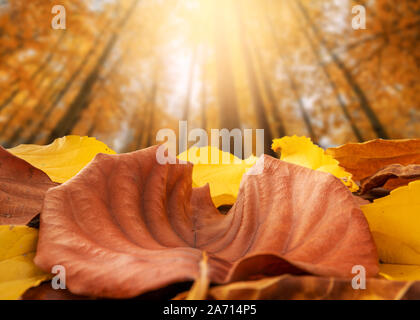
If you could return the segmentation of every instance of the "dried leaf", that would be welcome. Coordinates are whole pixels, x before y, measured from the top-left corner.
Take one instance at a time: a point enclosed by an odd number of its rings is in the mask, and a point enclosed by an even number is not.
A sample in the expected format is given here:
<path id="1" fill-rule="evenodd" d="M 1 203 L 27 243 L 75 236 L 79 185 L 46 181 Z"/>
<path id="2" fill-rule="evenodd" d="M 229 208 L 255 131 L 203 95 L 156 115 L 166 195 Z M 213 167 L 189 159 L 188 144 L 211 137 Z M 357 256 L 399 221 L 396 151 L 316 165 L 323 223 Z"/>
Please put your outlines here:
<path id="1" fill-rule="evenodd" d="M 0 226 L 0 300 L 8 299 L 6 300 L 18 299 L 29 288 L 37 285 L 50 278 L 49 274 L 45 273 L 33 264 L 33 259 L 36 249 L 38 230 L 24 226 Z"/>
<path id="2" fill-rule="evenodd" d="M 127 298 L 177 282 L 196 280 L 199 276 L 202 250 L 208 253 L 209 278 L 214 284 L 286 273 L 309 273 L 326 276 L 351 277 L 351 268 L 358 263 L 366 267 L 368 277 L 378 273 L 377 253 L 365 219 L 352 194 L 341 182 L 329 174 L 312 170 L 265 156 L 259 159 L 253 170 L 263 169 L 260 175 L 244 175 L 236 203 L 226 215 L 221 214 L 212 203 L 208 186 L 192 189 L 192 164 L 159 165 L 156 160 L 157 146 L 128 154 L 116 155 L 99 155 L 78 175 L 66 183 L 48 191 L 41 216 L 40 240 L 35 260 L 37 265 L 46 270 L 57 263 L 66 267 L 67 287 L 75 294 L 94 296 Z"/>
<path id="3" fill-rule="evenodd" d="M 37 168 L 45 172 L 50 177 L 52 181 L 62 183 L 68 180 L 75 175 L 93 159 L 97 153 L 115 154 L 116 153 L 103 143 L 93 138 L 76 136 L 72 135 L 57 139 L 52 143 L 46 146 L 34 145 L 21 145 L 8 150 L 18 157 L 25 160 Z"/>
<path id="4" fill-rule="evenodd" d="M 408 185 L 411 182 L 418 180 L 418 177 L 410 179 L 400 178 L 392 178 L 390 179 L 384 184 L 383 189 L 388 190 L 388 192 L 397 188 Z"/>
<path id="5" fill-rule="evenodd" d="M 389 179 L 393 178 L 412 179 L 420 177 L 420 165 L 414 165 L 403 166 L 398 164 L 394 164 L 388 166 L 383 169 L 379 170 L 378 172 L 362 181 L 361 190 L 359 191 L 363 194 L 370 190 L 374 188 L 381 187 L 385 185 Z"/>
<path id="6" fill-rule="evenodd" d="M 352 175 L 339 166 L 339 162 L 331 156 L 326 154 L 324 150 L 312 143 L 311 138 L 303 137 L 291 136 L 293 137 L 285 137 L 273 140 L 272 149 L 277 152 L 280 151 L 281 155 L 280 159 L 284 161 L 300 165 L 311 169 L 330 173 L 342 180 L 345 185 L 353 192 L 358 190 L 358 186 L 352 181 Z"/>
<path id="7" fill-rule="evenodd" d="M 380 260 L 385 263 L 396 264 L 409 264 L 420 265 L 420 185 L 420 180 L 411 182 L 408 186 L 398 188 L 392 191 L 390 195 L 376 200 L 372 203 L 361 207 L 367 219 L 378 250 Z"/>
<path id="8" fill-rule="evenodd" d="M 37 215 L 41 212 L 44 197 L 47 190 L 52 187 L 56 186 L 45 173 L 34 167 L 25 161 L 16 157 L 0 146 L 0 224 L 3 225 L 7 224 L 24 225 L 28 223 Z"/>
<path id="9" fill-rule="evenodd" d="M 285 275 L 281 276 L 252 281 L 236 282 L 231 284 L 213 287 L 208 294 L 210 298 L 218 300 L 264 300 L 268 299 L 273 300 L 358 300 L 380 300 L 403 299 L 411 289 L 416 289 L 411 292 L 412 298 L 420 299 L 420 289 L 415 282 L 390 281 L 382 279 L 371 278 L 366 280 L 366 289 L 355 290 L 352 286 L 351 280 L 335 278 L 331 278 L 307 276 L 296 276 Z"/>
<path id="10" fill-rule="evenodd" d="M 369 202 L 365 204 L 367 204 L 375 200 L 389 195 L 391 191 L 384 188 L 375 188 L 370 190 L 367 193 L 359 195 L 354 195 L 360 198 L 368 201 Z"/>
<path id="11" fill-rule="evenodd" d="M 178 156 L 180 160 L 188 161 L 194 164 L 192 177 L 193 181 L 193 187 L 200 187 L 209 184 L 211 196 L 214 204 L 217 208 L 223 205 L 232 205 L 236 200 L 239 190 L 240 184 L 242 177 L 255 163 L 258 158 L 252 157 L 242 160 L 229 153 L 225 152 L 213 147 L 193 147 Z M 212 165 L 212 160 L 217 163 Z M 223 161 L 224 156 L 227 160 Z"/>
<path id="12" fill-rule="evenodd" d="M 30 288 L 21 296 L 21 300 L 90 300 L 95 299 L 92 297 L 88 297 L 75 295 L 70 292 L 66 289 L 59 289 L 59 290 L 52 288 L 51 281 L 40 284 L 39 286 Z"/>
<path id="13" fill-rule="evenodd" d="M 408 165 L 411 164 L 420 164 L 420 139 L 388 140 L 377 139 L 363 143 L 349 143 L 337 148 L 331 148 L 325 151 L 340 162 L 340 166 L 344 167 L 348 172 L 352 173 L 355 180 L 359 181 L 374 174 L 379 170 L 389 165 L 394 164 Z"/>

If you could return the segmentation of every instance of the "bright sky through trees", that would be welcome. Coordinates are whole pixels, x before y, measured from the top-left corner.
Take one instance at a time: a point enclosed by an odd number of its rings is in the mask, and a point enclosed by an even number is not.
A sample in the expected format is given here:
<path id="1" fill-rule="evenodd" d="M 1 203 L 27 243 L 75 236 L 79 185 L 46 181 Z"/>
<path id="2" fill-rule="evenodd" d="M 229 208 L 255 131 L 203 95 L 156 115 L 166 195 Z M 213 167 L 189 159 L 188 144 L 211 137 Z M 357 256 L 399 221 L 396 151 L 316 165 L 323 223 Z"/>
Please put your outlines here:
<path id="1" fill-rule="evenodd" d="M 2 144 L 10 147 L 22 143 L 47 143 L 60 136 L 71 134 L 96 136 L 118 151 L 128 151 L 155 144 L 156 132 L 162 128 L 172 128 L 177 131 L 179 120 L 188 120 L 190 128 L 264 128 L 266 142 L 282 135 L 306 135 L 325 147 L 351 141 L 364 141 L 375 138 L 408 138 L 419 136 L 419 57 L 418 39 L 420 27 L 419 1 L 274 0 L 116 0 L 98 1 L 64 0 L 60 2 L 66 9 L 66 30 L 52 30 L 51 25 L 53 1 L 37 0 L 1 0 L 0 13 L 0 139 Z M 352 26 L 352 7 L 362 5 L 366 10 L 366 29 L 354 30 Z"/>

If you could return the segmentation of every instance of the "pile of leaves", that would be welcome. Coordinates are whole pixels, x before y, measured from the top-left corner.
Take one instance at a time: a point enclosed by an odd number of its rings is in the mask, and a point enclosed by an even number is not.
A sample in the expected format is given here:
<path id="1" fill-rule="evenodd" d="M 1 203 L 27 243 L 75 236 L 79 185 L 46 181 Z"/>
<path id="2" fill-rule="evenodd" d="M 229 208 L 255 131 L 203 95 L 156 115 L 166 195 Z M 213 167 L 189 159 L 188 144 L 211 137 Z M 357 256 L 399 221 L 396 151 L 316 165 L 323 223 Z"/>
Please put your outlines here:
<path id="1" fill-rule="evenodd" d="M 231 299 L 420 299 L 420 253 L 420 139 L 402 140 L 375 140 L 359 144 L 351 143 L 324 151 L 305 137 L 284 137 L 273 141 L 272 149 L 280 154 L 278 159 L 266 155 L 241 160 L 210 147 L 190 149 L 179 156 L 175 164 L 159 164 L 156 159 L 157 146 L 125 154 L 118 154 L 94 138 L 67 136 L 45 146 L 23 145 L 7 150 L 0 147 L 0 299 L 73 299 L 122 298 Z M 64 266 L 66 273 L 66 290 L 51 289 L 52 269 L 58 265 Z M 367 276 L 366 288 L 358 290 L 352 287 L 355 266 Z M 208 157 L 212 154 L 230 158 L 230 164 L 210 164 Z"/>

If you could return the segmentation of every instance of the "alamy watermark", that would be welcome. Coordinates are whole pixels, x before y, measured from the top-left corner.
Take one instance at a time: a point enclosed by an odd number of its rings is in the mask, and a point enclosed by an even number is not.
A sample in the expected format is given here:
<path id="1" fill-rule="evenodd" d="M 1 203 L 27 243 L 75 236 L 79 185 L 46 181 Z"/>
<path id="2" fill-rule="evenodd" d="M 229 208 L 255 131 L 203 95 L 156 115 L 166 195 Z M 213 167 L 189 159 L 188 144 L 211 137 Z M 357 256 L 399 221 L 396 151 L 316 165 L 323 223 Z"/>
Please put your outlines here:
<path id="1" fill-rule="evenodd" d="M 51 27 L 55 30 L 66 29 L 66 10 L 64 6 L 62 5 L 56 5 L 52 7 L 51 13 L 56 15 L 52 18 L 51 24 Z"/>
<path id="2" fill-rule="evenodd" d="M 358 290 L 362 289 L 362 290 L 366 289 L 366 270 L 364 266 L 360 265 L 354 265 L 352 269 L 352 274 L 356 274 L 352 279 L 352 287 L 354 290 Z"/>
<path id="3" fill-rule="evenodd" d="M 352 27 L 354 30 L 365 29 L 366 29 L 366 8 L 362 5 L 356 5 L 352 7 L 352 14 L 356 15 L 352 18 Z"/>
<path id="4" fill-rule="evenodd" d="M 201 128 L 194 128 L 188 132 L 188 126 L 187 121 L 179 121 L 179 128 L 178 137 L 175 131 L 169 128 L 160 129 L 157 133 L 155 141 L 164 143 L 158 148 L 156 155 L 156 159 L 159 164 L 173 164 L 177 163 L 184 164 L 189 163 L 182 159 L 177 159 L 177 154 L 187 152 L 187 159 L 199 158 L 201 164 L 231 164 L 229 165 L 251 164 L 255 163 L 255 157 L 259 157 L 259 159 L 253 169 L 248 171 L 248 175 L 256 175 L 262 173 L 263 169 L 264 157 L 260 157 L 264 154 L 264 129 L 242 129 L 236 128 L 231 130 L 225 129 L 210 129 L 210 138 L 207 131 Z M 224 151 L 221 157 L 219 153 L 219 150 Z M 188 143 L 195 143 L 189 148 Z M 200 148 L 208 146 L 212 148 Z M 255 146 L 255 155 L 253 152 Z M 231 154 L 236 156 L 232 158 Z"/>
<path id="5" fill-rule="evenodd" d="M 59 30 L 66 29 L 66 8 L 62 5 L 54 5 L 52 8 L 51 13 L 56 15 L 52 18 L 51 25 L 54 30 Z M 354 30 L 366 29 L 366 10 L 365 6 L 361 5 L 354 5 L 351 12 L 355 16 L 353 16 L 351 25 Z"/>
<path id="6" fill-rule="evenodd" d="M 51 270 L 52 275 L 53 274 L 57 274 L 52 278 L 51 284 L 53 289 L 57 290 L 60 289 L 66 289 L 66 271 L 64 266 L 60 265 L 54 265 Z"/>

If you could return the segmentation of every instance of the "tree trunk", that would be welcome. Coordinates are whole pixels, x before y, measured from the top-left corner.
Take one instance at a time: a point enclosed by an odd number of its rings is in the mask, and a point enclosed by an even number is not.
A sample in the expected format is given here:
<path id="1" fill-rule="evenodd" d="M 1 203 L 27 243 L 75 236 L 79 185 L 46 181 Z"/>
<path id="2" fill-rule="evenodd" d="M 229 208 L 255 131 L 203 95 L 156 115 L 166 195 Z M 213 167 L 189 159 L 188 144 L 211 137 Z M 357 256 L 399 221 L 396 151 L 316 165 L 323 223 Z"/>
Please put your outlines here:
<path id="1" fill-rule="evenodd" d="M 313 128 L 310 118 L 305 108 L 304 103 L 300 95 L 298 86 L 295 80 L 293 75 L 288 66 L 277 36 L 275 29 L 267 8 L 265 11 L 266 20 L 269 26 L 271 32 L 270 33 L 273 41 L 276 47 L 283 64 L 283 69 L 289 82 L 291 89 L 294 94 L 298 104 L 299 110 L 301 114 L 307 130 L 309 135 L 311 139 L 314 143 L 318 143 L 318 140 Z"/>
<path id="2" fill-rule="evenodd" d="M 201 123 L 201 127 L 203 130 L 207 130 L 207 125 L 206 104 L 207 97 L 206 92 L 206 70 L 205 66 L 204 49 L 203 52 L 202 62 L 201 69 L 201 79 L 202 83 L 201 88 L 201 103 L 200 107 Z"/>
<path id="3" fill-rule="evenodd" d="M 65 84 L 61 90 L 56 93 L 54 93 L 51 97 L 53 101 L 52 103 L 44 114 L 44 116 L 40 123 L 42 123 L 36 128 L 42 128 L 42 127 L 48 119 L 51 113 L 59 103 L 64 96 L 70 88 L 80 72 L 81 73 L 94 51 L 95 44 L 91 49 L 85 56 L 83 60 L 67 82 Z M 22 132 L 33 124 L 34 120 L 33 116 L 29 116 L 20 127 L 15 130 L 12 136 L 8 141 L 8 145 L 14 145 L 20 139 Z M 36 114 L 42 113 L 42 111 L 45 106 L 44 101 L 40 100 L 38 104 L 34 107 L 31 113 Z M 66 69 L 64 66 L 60 73 L 60 78 Z M 60 80 L 56 77 L 56 81 Z M 99 37 L 97 39 L 99 42 Z"/>
<path id="4" fill-rule="evenodd" d="M 274 119 L 276 128 L 276 132 L 279 138 L 287 135 L 286 130 L 283 119 L 278 109 L 278 104 L 275 96 L 264 65 L 260 50 L 257 45 L 254 36 L 253 38 L 254 46 L 254 50 L 258 67 L 261 70 L 262 82 L 270 104 L 270 109 Z"/>
<path id="5" fill-rule="evenodd" d="M 189 120 L 189 116 L 191 104 L 192 93 L 194 78 L 194 71 L 196 66 L 197 54 L 197 45 L 196 43 L 193 50 L 188 79 L 187 90 L 183 109 L 182 120 L 188 121 Z"/>
<path id="6" fill-rule="evenodd" d="M 236 128 L 240 128 L 240 120 L 238 110 L 238 103 L 237 99 L 229 47 L 225 36 L 226 22 L 226 2 L 223 0 L 212 0 L 213 6 L 212 6 L 214 46 L 215 51 L 216 73 L 216 80 L 219 109 L 220 128 L 225 128 L 229 130 Z"/>
<path id="7" fill-rule="evenodd" d="M 139 125 L 138 123 L 139 131 L 138 129 L 137 134 L 135 137 L 136 145 L 135 143 L 135 148 L 137 149 L 141 149 L 143 146 L 143 141 L 145 134 L 145 123 L 146 123 L 145 118 L 148 114 L 148 112 L 150 112 L 151 101 L 147 101 L 143 106 L 144 113 L 140 120 Z"/>
<path id="8" fill-rule="evenodd" d="M 364 141 L 364 139 L 361 132 L 354 121 L 351 115 L 345 102 L 341 96 L 339 90 L 337 86 L 334 82 L 330 73 L 326 65 L 322 60 L 319 50 L 316 48 L 315 44 L 306 29 L 301 25 L 300 29 L 304 35 L 309 44 L 314 55 L 317 60 L 318 64 L 321 68 L 331 88 L 344 115 L 344 116 L 349 123 L 352 129 L 354 135 L 360 143 Z M 300 20 L 297 18 L 296 16 L 296 20 Z"/>
<path id="9" fill-rule="evenodd" d="M 39 74 L 45 70 L 45 69 L 49 64 L 53 58 L 57 47 L 61 42 L 66 34 L 65 30 L 53 46 L 50 52 L 49 52 L 44 60 L 33 73 L 30 78 L 30 80 L 35 80 Z M 14 88 L 16 89 L 13 89 L 9 96 L 3 100 L 0 104 L 0 112 L 12 102 L 20 92 L 18 88 Z"/>
<path id="10" fill-rule="evenodd" d="M 193 50 L 192 57 L 190 65 L 189 75 L 188 79 L 187 90 L 184 103 L 182 116 L 181 120 L 187 121 L 188 123 L 191 106 L 192 93 L 194 78 L 194 71 L 196 66 L 197 54 L 197 44 L 195 44 Z M 179 136 L 180 141 L 187 141 L 188 139 L 188 133 L 184 134 L 185 132 L 182 131 L 180 137 Z M 179 154 L 180 153 L 184 152 L 183 147 L 179 150 Z M 180 146 L 184 146 L 185 144 L 180 142 Z"/>
<path id="11" fill-rule="evenodd" d="M 118 66 L 120 61 L 124 59 L 120 56 L 118 60 L 117 58 L 112 64 L 106 74 L 101 77 L 97 85 L 94 90 L 90 92 L 90 96 L 88 97 L 87 108 L 88 109 L 92 102 L 95 98 L 96 97 L 98 92 L 102 92 L 103 90 L 104 84 L 107 79 L 112 78 Z M 97 126 L 97 121 L 99 120 L 101 113 L 101 108 L 98 106 L 95 111 L 95 114 L 91 122 L 86 134 L 88 136 L 92 136 Z M 125 51 L 124 54 L 126 53 Z"/>
<path id="12" fill-rule="evenodd" d="M 38 130 L 42 128 L 48 120 L 50 115 L 58 105 L 62 99 L 70 89 L 72 85 L 77 78 L 82 72 L 88 63 L 91 57 L 94 53 L 96 49 L 100 42 L 103 33 L 101 32 L 96 38 L 94 43 L 89 50 L 85 55 L 83 59 L 76 69 L 71 75 L 62 88 L 56 93 L 52 97 L 52 102 L 49 106 L 43 117 L 36 127 L 36 130 Z M 15 131 L 11 139 L 9 140 L 9 144 L 15 144 L 18 139 L 20 139 L 21 129 L 20 131 L 18 127 Z M 33 121 L 33 117 L 28 117 L 24 123 L 21 127 L 25 128 L 32 125 Z M 33 109 L 32 113 L 36 114 L 41 112 L 45 104 L 37 104 L 37 106 Z M 34 131 L 31 135 L 38 135 L 40 131 Z"/>
<path id="13" fill-rule="evenodd" d="M 134 10 L 139 1 L 140 0 L 134 0 L 122 19 L 119 22 L 116 29 L 111 36 L 101 54 L 95 65 L 85 80 L 77 95 L 48 137 L 47 143 L 50 143 L 57 138 L 70 134 L 77 122 L 81 114 L 86 108 L 88 105 L 88 101 L 89 93 L 98 79 L 101 70 L 103 66 L 108 59 L 114 47 L 118 40 L 120 32 L 135 10 Z"/>
<path id="14" fill-rule="evenodd" d="M 155 78 L 153 86 L 151 91 L 150 102 L 148 105 L 148 120 L 146 121 L 147 127 L 147 129 L 143 132 L 146 134 L 141 136 L 145 136 L 145 146 L 148 147 L 152 145 L 153 143 L 153 137 L 152 139 L 154 128 L 154 124 L 155 114 L 157 106 L 157 100 L 158 82 L 158 78 L 156 75 Z M 143 147 L 143 144 L 139 146 Z"/>
<path id="15" fill-rule="evenodd" d="M 318 140 L 313 128 L 310 118 L 305 108 L 304 102 L 299 93 L 299 89 L 295 80 L 291 72 L 288 68 L 289 67 L 285 67 L 287 76 L 289 80 L 290 84 L 290 85 L 298 103 L 298 106 L 301 114 L 304 121 L 310 137 L 311 137 L 311 139 L 314 143 L 318 143 Z"/>
<path id="16" fill-rule="evenodd" d="M 47 102 L 53 98 L 56 93 L 53 89 L 56 85 L 56 84 L 63 75 L 67 67 L 63 66 L 59 73 L 55 78 L 50 80 L 50 82 L 39 99 L 35 106 L 32 110 L 33 115 L 27 118 L 23 125 L 19 125 L 13 132 L 12 136 L 8 139 L 6 145 L 9 147 L 20 143 L 22 135 L 26 131 L 31 132 L 30 127 L 32 126 L 34 119 L 34 115 L 36 116 L 40 113 Z M 25 143 L 31 143 L 34 141 L 25 141 Z M 14 115 L 11 118 L 13 121 Z M 6 129 L 6 125 L 3 129 L 4 130 Z M 17 110 L 21 110 L 18 107 Z M 22 105 L 25 103 L 24 101 Z"/>
<path id="17" fill-rule="evenodd" d="M 76 97 L 67 109 L 67 110 L 54 128 L 47 139 L 47 143 L 50 143 L 57 138 L 68 135 L 76 124 L 81 113 L 88 105 L 88 100 L 89 94 L 97 80 L 99 76 L 99 73 L 103 65 L 107 59 L 117 39 L 115 35 L 113 35 L 107 45 L 100 58 L 94 68 L 88 76 L 81 87 L 77 96 Z M 58 102 L 62 98 L 57 98 Z M 66 85 L 65 91 L 67 91 L 67 87 Z"/>
<path id="18" fill-rule="evenodd" d="M 254 64 L 251 53 L 250 47 L 246 36 L 247 30 L 244 22 L 243 11 L 242 5 L 237 1 L 237 16 L 239 27 L 240 42 L 245 61 L 247 76 L 254 108 L 255 113 L 257 120 L 257 124 L 259 129 L 264 129 L 264 153 L 269 155 L 276 156 L 275 152 L 271 148 L 273 138 L 271 132 L 270 126 L 267 117 L 265 107 L 259 88 Z"/>
<path id="19" fill-rule="evenodd" d="M 372 127 L 378 138 L 388 139 L 389 137 L 384 127 L 381 123 L 375 112 L 374 112 L 366 95 L 360 86 L 357 82 L 352 75 L 350 71 L 345 65 L 343 61 L 331 50 L 317 27 L 311 18 L 305 7 L 303 5 L 300 0 L 296 0 L 298 7 L 313 31 L 319 42 L 324 46 L 328 53 L 331 58 L 335 64 L 342 72 L 347 82 L 354 92 L 359 102 L 360 106 L 366 115 Z"/>
<path id="20" fill-rule="evenodd" d="M 93 136 L 93 135 L 95 132 L 97 127 L 97 123 L 99 119 L 101 113 L 101 109 L 99 107 L 95 112 L 95 114 L 89 127 L 86 134 L 88 137 Z"/>

